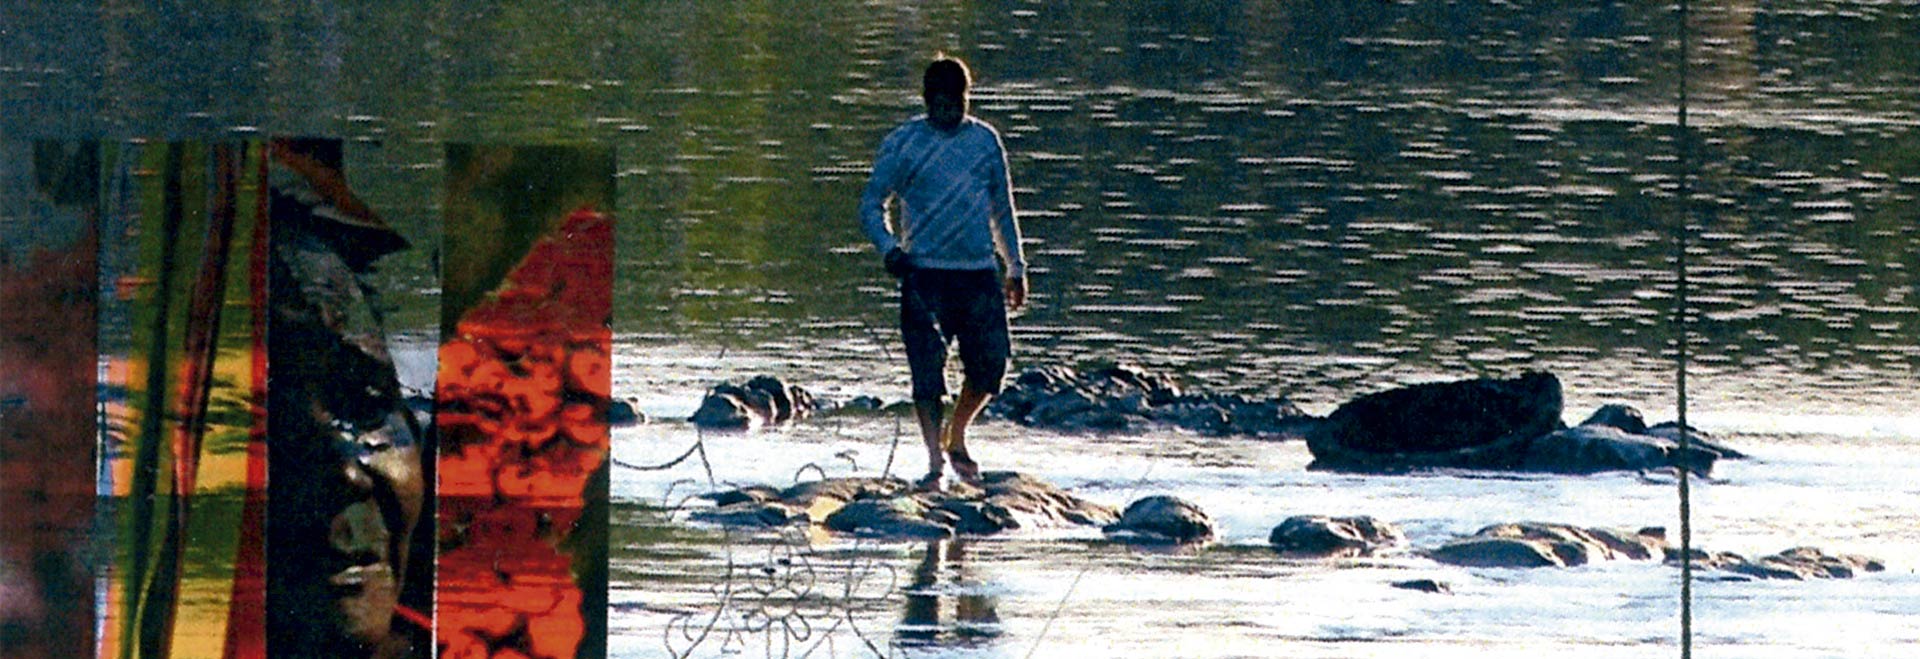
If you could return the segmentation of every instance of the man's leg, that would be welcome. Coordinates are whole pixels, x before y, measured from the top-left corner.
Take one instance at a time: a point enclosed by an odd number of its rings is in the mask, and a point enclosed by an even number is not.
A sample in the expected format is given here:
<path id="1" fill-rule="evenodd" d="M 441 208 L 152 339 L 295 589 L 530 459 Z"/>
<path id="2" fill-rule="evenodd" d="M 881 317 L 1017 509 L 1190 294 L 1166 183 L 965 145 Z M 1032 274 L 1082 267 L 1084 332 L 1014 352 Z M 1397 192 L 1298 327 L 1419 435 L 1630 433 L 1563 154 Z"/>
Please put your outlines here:
<path id="1" fill-rule="evenodd" d="M 942 404 L 938 399 L 929 401 L 915 401 L 915 412 L 921 434 L 928 453 L 928 475 L 943 473 L 945 463 L 941 435 Z"/>
<path id="2" fill-rule="evenodd" d="M 965 381 L 942 435 L 942 441 L 955 471 L 964 481 L 977 482 L 980 476 L 978 467 L 969 455 L 966 444 L 966 431 L 993 396 L 1000 391 L 1010 353 L 1010 338 L 1007 323 L 1004 297 L 994 272 L 981 273 L 971 282 L 965 304 L 958 308 L 951 324 L 956 328 Z"/>
<path id="3" fill-rule="evenodd" d="M 902 336 L 911 376 L 915 414 L 928 455 L 928 474 L 918 484 L 923 487 L 938 487 L 946 462 L 942 449 L 940 435 L 943 403 L 946 393 L 944 379 L 947 346 L 936 323 L 930 292 L 923 292 L 925 273 L 912 273 L 902 279 L 900 320 Z"/>
<path id="4" fill-rule="evenodd" d="M 962 389 L 941 439 L 946 451 L 955 457 L 953 466 L 956 474 L 963 480 L 976 483 L 980 478 L 979 468 L 971 459 L 966 446 L 966 434 L 967 428 L 989 401 L 993 395 L 975 389 L 973 383 L 967 383 Z"/>

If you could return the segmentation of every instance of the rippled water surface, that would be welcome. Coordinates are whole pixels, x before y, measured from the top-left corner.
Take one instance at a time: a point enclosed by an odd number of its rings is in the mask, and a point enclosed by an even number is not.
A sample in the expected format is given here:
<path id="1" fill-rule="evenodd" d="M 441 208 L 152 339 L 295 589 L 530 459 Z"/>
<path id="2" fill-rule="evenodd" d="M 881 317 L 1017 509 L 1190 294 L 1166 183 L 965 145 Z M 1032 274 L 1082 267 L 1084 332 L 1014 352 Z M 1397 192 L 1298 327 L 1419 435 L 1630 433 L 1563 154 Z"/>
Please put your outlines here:
<path id="1" fill-rule="evenodd" d="M 284 5 L 180 11 L 13 8 L 21 24 L 95 28 L 0 31 L 0 100 L 19 135 L 345 134 L 363 194 L 423 247 L 388 264 L 401 326 L 426 331 L 437 317 L 433 274 L 443 145 L 451 141 L 610 141 L 619 155 L 618 392 L 661 420 L 687 415 L 711 383 L 773 373 L 829 396 L 905 397 L 890 285 L 855 224 L 854 207 L 879 137 L 916 110 L 918 67 L 938 49 L 965 57 L 978 75 L 974 109 L 1006 138 L 1032 271 L 1033 304 L 1014 319 L 1016 366 L 1131 361 L 1175 372 L 1190 386 L 1294 399 L 1312 413 L 1396 384 L 1547 368 L 1566 383 L 1570 422 L 1605 401 L 1636 404 L 1657 420 L 1674 415 L 1674 263 L 1680 176 L 1692 171 L 1690 418 L 1757 458 L 1723 465 L 1694 501 L 1699 546 L 1759 554 L 1807 544 L 1885 558 L 1888 572 L 1827 583 L 1700 582 L 1695 615 L 1702 656 L 1893 657 L 1920 641 L 1920 416 L 1920 36 L 1920 8 L 1911 3 L 1805 1 L 1698 6 L 1691 30 L 1689 162 L 1675 141 L 1676 25 L 1672 7 L 1652 3 L 1120 2 L 521 3 L 485 10 L 444 2 L 375 11 Z M 1019 535 L 952 546 L 729 532 L 684 522 L 685 495 L 728 483 L 886 470 L 900 423 L 882 418 L 820 420 L 746 435 L 700 435 L 671 419 L 618 431 L 616 456 L 635 465 L 667 462 L 698 442 L 705 451 L 665 471 L 616 470 L 615 648 L 626 655 L 999 656 L 1665 656 L 1678 653 L 1677 573 L 1657 565 L 1617 564 L 1547 572 L 1451 569 L 1405 554 L 1357 561 L 1293 562 L 1263 550 L 1266 530 L 1293 513 L 1371 514 L 1404 524 L 1416 548 L 1506 520 L 1678 528 L 1673 483 L 1636 474 L 1572 478 L 1356 477 L 1306 472 L 1303 446 L 1156 433 L 1127 437 L 1054 436 L 987 421 L 976 452 L 992 466 L 1028 470 L 1109 505 L 1164 491 L 1197 500 L 1225 524 L 1225 542 L 1198 554 L 1137 553 L 1082 533 Z M 1396 590 L 1386 584 L 1414 577 L 1449 582 L 1451 596 Z M 907 438 L 889 470 L 916 473 L 925 459 Z"/>

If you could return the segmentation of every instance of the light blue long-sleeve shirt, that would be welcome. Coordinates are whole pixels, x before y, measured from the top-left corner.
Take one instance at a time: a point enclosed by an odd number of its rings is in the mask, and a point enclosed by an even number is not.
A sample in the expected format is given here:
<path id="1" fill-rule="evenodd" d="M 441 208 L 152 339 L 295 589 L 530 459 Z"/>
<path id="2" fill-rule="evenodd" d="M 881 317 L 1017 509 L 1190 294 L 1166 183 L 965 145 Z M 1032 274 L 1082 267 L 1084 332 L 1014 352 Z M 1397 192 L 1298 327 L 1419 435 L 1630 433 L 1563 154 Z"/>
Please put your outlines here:
<path id="1" fill-rule="evenodd" d="M 984 122 L 967 115 L 957 129 L 949 134 L 933 127 L 921 115 L 893 130 L 882 142 L 858 210 L 863 230 L 882 255 L 897 246 L 904 248 L 916 267 L 963 270 L 994 269 L 996 254 L 1011 278 L 1026 276 L 1005 151 L 997 131 Z M 896 197 L 901 201 L 895 228 L 889 228 L 888 202 Z"/>

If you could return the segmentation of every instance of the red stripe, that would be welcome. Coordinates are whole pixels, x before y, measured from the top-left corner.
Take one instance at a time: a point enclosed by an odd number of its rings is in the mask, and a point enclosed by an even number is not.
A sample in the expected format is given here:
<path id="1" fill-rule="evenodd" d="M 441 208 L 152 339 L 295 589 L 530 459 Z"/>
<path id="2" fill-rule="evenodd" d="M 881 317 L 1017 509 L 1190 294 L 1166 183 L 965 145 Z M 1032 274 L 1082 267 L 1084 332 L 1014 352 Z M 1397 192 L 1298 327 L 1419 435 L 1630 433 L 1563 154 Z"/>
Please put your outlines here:
<path id="1" fill-rule="evenodd" d="M 247 448 L 247 480 L 235 566 L 235 574 L 223 655 L 227 659 L 263 659 L 266 655 L 264 632 L 265 584 L 264 532 L 266 496 L 266 401 L 267 367 L 266 326 L 269 234 L 266 160 L 255 148 L 254 155 L 257 161 L 254 218 L 249 258 L 250 328 L 251 339 L 250 372 L 251 423 Z"/>

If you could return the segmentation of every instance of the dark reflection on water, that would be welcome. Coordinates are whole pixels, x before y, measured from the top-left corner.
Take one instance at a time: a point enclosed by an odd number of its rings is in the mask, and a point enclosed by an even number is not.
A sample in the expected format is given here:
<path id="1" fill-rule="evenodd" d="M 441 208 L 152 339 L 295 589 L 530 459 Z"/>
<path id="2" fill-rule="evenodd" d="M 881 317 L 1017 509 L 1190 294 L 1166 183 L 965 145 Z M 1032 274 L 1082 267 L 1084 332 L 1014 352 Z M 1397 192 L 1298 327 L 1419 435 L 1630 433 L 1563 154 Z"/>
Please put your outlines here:
<path id="1" fill-rule="evenodd" d="M 976 576 L 970 573 L 967 562 L 969 540 L 965 539 L 928 540 L 912 573 L 912 578 L 903 594 L 904 606 L 899 624 L 893 628 L 896 644 L 906 647 L 926 645 L 964 647 L 987 644 L 1003 635 L 995 596 L 981 591 Z"/>

